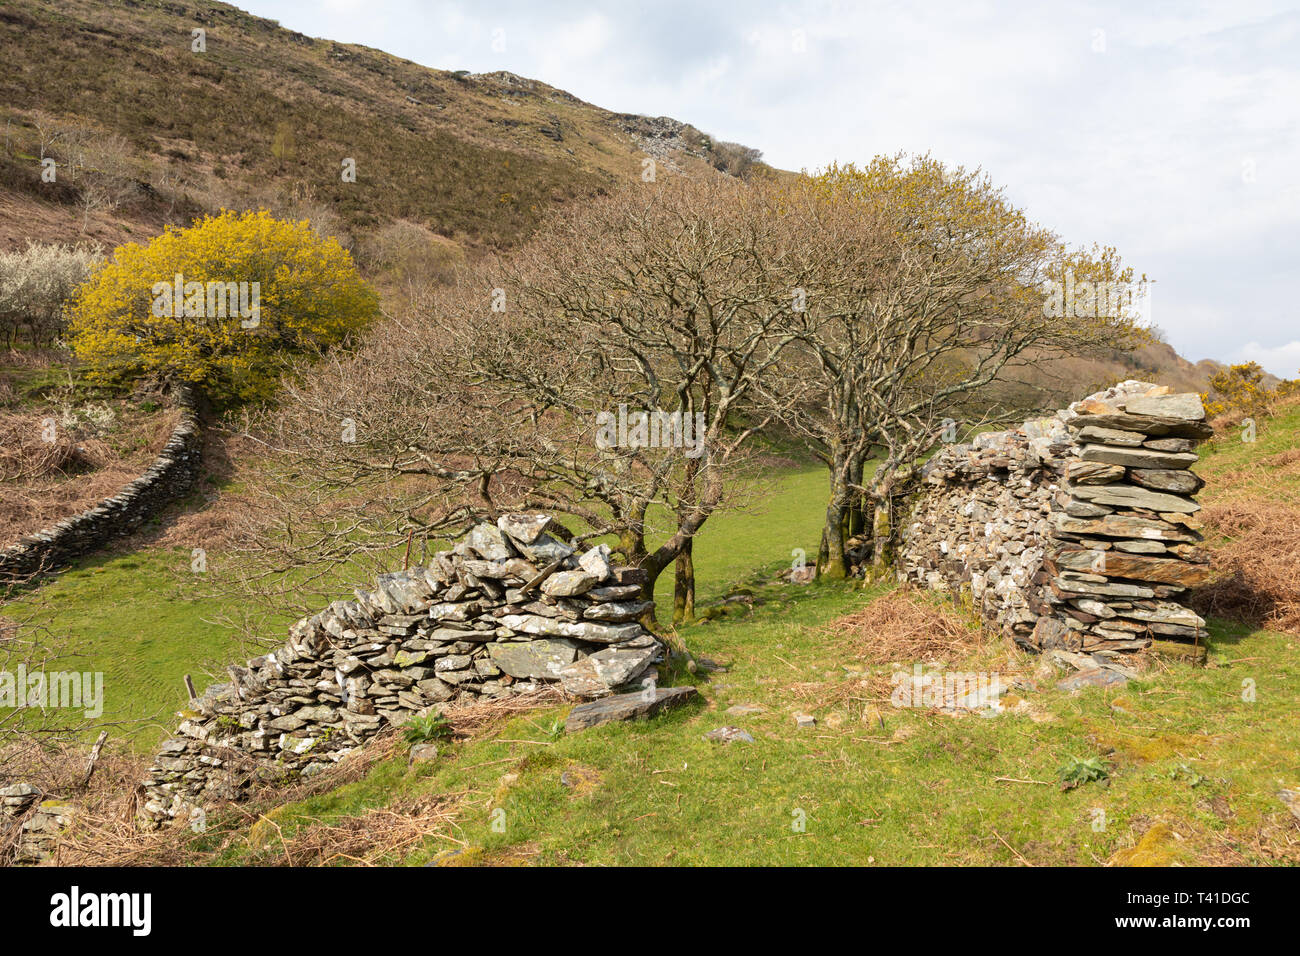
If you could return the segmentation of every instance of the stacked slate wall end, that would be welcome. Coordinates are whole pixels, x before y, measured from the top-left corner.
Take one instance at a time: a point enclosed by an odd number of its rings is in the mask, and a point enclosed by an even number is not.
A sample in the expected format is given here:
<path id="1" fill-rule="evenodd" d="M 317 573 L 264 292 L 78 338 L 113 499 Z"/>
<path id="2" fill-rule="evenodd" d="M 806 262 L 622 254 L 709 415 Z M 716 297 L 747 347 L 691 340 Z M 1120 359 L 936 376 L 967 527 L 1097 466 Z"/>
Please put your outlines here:
<path id="1" fill-rule="evenodd" d="M 1195 445 L 1211 434 L 1198 395 L 1173 395 L 1147 382 L 1127 381 L 1016 429 L 977 436 L 973 444 L 945 446 L 926 463 L 903 525 L 899 577 L 927 587 L 968 595 L 988 622 L 1030 648 L 1121 652 L 1141 650 L 1156 640 L 1202 641 L 1204 621 L 1178 601 L 1188 588 L 1206 581 L 1209 557 L 1201 547 L 1194 495 L 1203 482 L 1187 469 L 1196 461 Z"/>
<path id="2" fill-rule="evenodd" d="M 438 553 L 429 567 L 379 576 L 375 591 L 363 591 L 291 626 L 287 643 L 265 656 L 228 669 L 229 681 L 208 688 L 186 714 L 175 735 L 165 741 L 143 784 L 142 822 L 149 827 L 192 815 L 197 808 L 244 797 L 255 786 L 319 772 L 366 742 L 386 726 L 402 723 L 445 702 L 495 698 L 557 686 L 576 697 L 595 698 L 653 681 L 664 647 L 637 621 L 652 605 L 639 599 L 645 572 L 611 565 L 609 549 L 602 544 L 581 554 L 560 539 L 558 526 L 543 514 L 514 514 L 477 526 L 452 550 Z"/>
<path id="3" fill-rule="evenodd" d="M 0 583 L 54 570 L 77 558 L 101 548 L 115 538 L 131 533 L 170 502 L 188 492 L 199 475 L 203 436 L 193 394 L 183 388 L 176 393 L 175 402 L 180 411 L 180 418 L 164 447 L 146 471 L 115 494 L 92 508 L 27 537 L 0 551 Z"/>

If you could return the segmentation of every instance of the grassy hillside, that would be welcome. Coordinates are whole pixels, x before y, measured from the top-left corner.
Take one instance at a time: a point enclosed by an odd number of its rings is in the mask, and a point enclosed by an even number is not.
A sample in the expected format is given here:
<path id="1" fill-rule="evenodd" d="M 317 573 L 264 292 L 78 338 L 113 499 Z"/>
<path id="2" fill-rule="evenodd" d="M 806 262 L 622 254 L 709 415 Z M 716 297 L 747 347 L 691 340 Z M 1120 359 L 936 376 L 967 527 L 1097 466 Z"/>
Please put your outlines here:
<path id="1" fill-rule="evenodd" d="M 97 215 L 89 235 L 112 244 L 206 209 L 264 204 L 272 208 L 327 209 L 347 235 L 357 236 L 396 219 L 411 219 L 468 245 L 506 246 L 529 233 L 548 206 L 592 195 L 618 180 L 640 175 L 644 150 L 651 140 L 683 149 L 676 162 L 726 161 L 703 134 L 678 122 L 611 113 L 539 82 L 504 73 L 479 75 L 430 69 L 369 48 L 310 38 L 225 4 L 200 0 L 59 0 L 12 0 L 0 5 L 0 43 L 8 67 L 0 76 L 0 119 L 7 124 L 4 154 L 0 156 L 0 243 L 11 246 L 28 237 L 69 240 L 83 237 L 75 184 L 40 182 L 38 125 L 53 120 L 87 126 L 97 138 L 124 137 L 140 192 L 116 212 Z M 356 160 L 356 182 L 341 181 L 343 159 Z M 193 29 L 205 29 L 205 52 L 191 51 Z M 62 163 L 66 150 L 56 142 L 49 151 Z"/>
<path id="2" fill-rule="evenodd" d="M 993 671 L 1017 683 L 1004 714 L 988 719 L 889 707 L 886 677 L 893 670 L 935 656 L 919 653 L 936 627 L 961 635 L 964 614 L 935 600 L 838 587 L 770 586 L 755 591 L 755 606 L 681 632 L 696 657 L 729 665 L 728 671 L 672 674 L 674 681 L 699 685 L 703 699 L 691 708 L 641 724 L 606 726 L 569 737 L 553 732 L 563 708 L 473 727 L 434 762 L 409 766 L 400 741 L 359 779 L 283 805 L 230 814 L 187 849 L 212 862 L 465 864 L 814 864 L 1175 865 L 1300 863 L 1300 831 L 1276 792 L 1300 782 L 1293 759 L 1300 737 L 1293 713 L 1300 672 L 1299 631 L 1285 633 L 1212 618 L 1207 666 L 1158 665 L 1127 687 L 1069 694 L 1056 688 L 1052 671 L 999 640 L 958 639 L 941 657 L 949 669 Z M 1232 433 L 1209 445 L 1201 471 L 1214 494 L 1251 458 L 1263 460 L 1300 441 L 1300 418 L 1289 412 L 1269 423 L 1270 442 L 1243 446 Z M 1063 790 L 1058 773 L 1081 760 L 1096 761 L 1106 778 Z M 712 744 L 701 735 L 725 724 L 746 729 L 754 743 Z M 814 714 L 817 728 L 796 729 L 796 712 Z M 715 567 L 722 555 L 712 551 L 701 566 Z"/>
<path id="3" fill-rule="evenodd" d="M 371 745 L 366 762 L 283 795 L 212 815 L 207 834 L 169 833 L 129 850 L 145 858 L 228 864 L 250 863 L 641 864 L 832 863 L 881 864 L 1267 864 L 1300 862 L 1300 832 L 1276 792 L 1299 783 L 1293 756 L 1300 744 L 1294 711 L 1300 629 L 1285 632 L 1221 617 L 1211 617 L 1208 665 L 1157 664 L 1127 687 L 1064 693 L 1051 669 L 998 638 L 981 638 L 964 612 L 936 598 L 839 585 L 802 587 L 772 583 L 792 550 L 815 542 L 823 488 L 819 473 L 798 470 L 785 476 L 764 514 L 733 514 L 711 526 L 696 551 L 705 601 L 745 592 L 717 619 L 680 630 L 697 663 L 693 673 L 676 663 L 664 679 L 699 686 L 702 700 L 681 711 L 641 724 L 608 726 L 570 736 L 558 732 L 566 708 L 464 716 L 437 761 L 410 766 L 401 739 Z M 232 608 L 189 602 L 175 580 L 180 551 L 91 562 L 44 589 L 53 618 L 110 671 L 110 702 L 128 701 L 138 717 L 177 705 L 180 675 L 230 652 L 229 640 L 200 622 Z M 1014 684 L 1005 712 L 990 719 L 889 706 L 889 674 L 934 659 L 950 670 L 994 672 Z M 1246 445 L 1233 432 L 1207 446 L 1202 466 L 1208 501 L 1226 493 L 1233 476 L 1300 442 L 1300 418 L 1289 409 L 1265 426 L 1269 440 Z M 1086 759 L 1103 768 L 1105 779 L 1062 790 L 1059 772 Z M 713 744 L 701 735 L 728 724 L 749 732 L 753 743 Z M 818 726 L 799 730 L 794 714 L 812 713 Z M 161 723 L 140 736 L 156 741 Z"/>

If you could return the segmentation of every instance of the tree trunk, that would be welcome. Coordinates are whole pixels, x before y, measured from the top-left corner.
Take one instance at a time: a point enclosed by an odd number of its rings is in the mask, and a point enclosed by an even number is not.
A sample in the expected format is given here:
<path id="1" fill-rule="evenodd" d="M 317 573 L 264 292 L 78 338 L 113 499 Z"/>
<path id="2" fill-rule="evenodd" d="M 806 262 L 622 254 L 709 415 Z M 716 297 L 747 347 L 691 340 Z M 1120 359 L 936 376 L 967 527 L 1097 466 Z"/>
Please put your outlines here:
<path id="1" fill-rule="evenodd" d="M 695 619 L 695 575 L 693 561 L 693 537 L 686 540 L 675 561 L 675 578 L 673 624 L 686 624 L 693 623 Z"/>
<path id="2" fill-rule="evenodd" d="M 848 462 L 837 457 L 831 465 L 831 492 L 825 515 L 825 519 L 817 567 L 817 576 L 835 579 L 847 578 L 847 565 L 845 557 L 845 530 L 847 525 L 850 502 L 848 479 L 850 472 Z"/>
<path id="3" fill-rule="evenodd" d="M 873 514 L 872 532 L 873 542 L 872 564 L 875 571 L 880 573 L 893 564 L 893 546 L 892 497 L 886 493 L 883 497 L 876 499 Z"/>

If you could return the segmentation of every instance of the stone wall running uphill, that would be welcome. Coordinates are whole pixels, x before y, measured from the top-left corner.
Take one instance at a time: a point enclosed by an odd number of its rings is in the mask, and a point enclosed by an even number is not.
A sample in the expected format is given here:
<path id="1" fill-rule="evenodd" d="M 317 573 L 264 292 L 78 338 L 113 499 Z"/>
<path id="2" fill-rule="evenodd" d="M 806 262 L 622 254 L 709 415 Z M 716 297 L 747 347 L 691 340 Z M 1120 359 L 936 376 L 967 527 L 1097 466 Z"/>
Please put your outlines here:
<path id="1" fill-rule="evenodd" d="M 181 415 L 165 446 L 143 474 L 123 487 L 117 494 L 82 512 L 0 550 L 0 583 L 54 570 L 76 558 L 99 549 L 114 538 L 129 534 L 173 500 L 189 491 L 200 472 L 202 436 L 198 413 L 191 394 L 182 389 L 175 400 Z"/>
<path id="2" fill-rule="evenodd" d="M 431 566 L 379 576 L 374 591 L 363 591 L 291 626 L 286 644 L 269 654 L 228 670 L 229 681 L 206 688 L 174 735 L 164 743 L 145 781 L 141 813 L 147 824 L 158 825 L 215 802 L 242 798 L 256 783 L 271 783 L 328 767 L 387 727 L 427 712 L 446 701 L 498 697 L 557 685 L 576 697 L 598 698 L 630 685 L 639 688 L 662 658 L 663 646 L 637 622 L 651 605 L 638 599 L 645 572 L 612 565 L 609 548 L 601 544 L 580 554 L 558 537 L 558 527 L 545 514 L 514 514 L 477 526 L 453 550 L 437 553 Z"/>

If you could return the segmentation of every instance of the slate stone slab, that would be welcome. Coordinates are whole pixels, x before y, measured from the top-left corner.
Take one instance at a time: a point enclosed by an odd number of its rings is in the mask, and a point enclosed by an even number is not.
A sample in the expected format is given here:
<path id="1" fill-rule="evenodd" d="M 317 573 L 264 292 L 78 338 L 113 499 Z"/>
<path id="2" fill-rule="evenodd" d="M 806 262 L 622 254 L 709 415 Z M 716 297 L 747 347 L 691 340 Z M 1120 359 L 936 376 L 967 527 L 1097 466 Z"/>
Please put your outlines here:
<path id="1" fill-rule="evenodd" d="M 652 691 L 641 691 L 613 696 L 575 706 L 566 718 L 565 731 L 571 733 L 612 721 L 629 720 L 652 716 L 665 710 L 680 706 L 697 696 L 697 688 L 690 686 L 685 687 L 657 688 Z"/>
<path id="2" fill-rule="evenodd" d="M 1075 692 L 1087 687 L 1114 687 L 1125 686 L 1128 682 L 1128 678 L 1118 671 L 1108 668 L 1094 667 L 1077 673 L 1058 682 L 1057 688 L 1071 692 Z"/>
<path id="3" fill-rule="evenodd" d="M 1178 419 L 1190 422 L 1199 422 L 1205 420 L 1205 411 L 1199 395 L 1194 392 L 1168 395 L 1131 398 L 1118 403 L 1122 409 L 1131 414 Z"/>
<path id="4" fill-rule="evenodd" d="M 1125 508 L 1139 508 L 1161 513 L 1165 512 L 1191 514 L 1201 510 L 1201 505 L 1193 500 L 1128 484 L 1111 484 L 1098 486 L 1071 485 L 1068 491 L 1076 497 L 1091 502 Z"/>
<path id="5" fill-rule="evenodd" d="M 1087 444 L 1081 449 L 1080 458 L 1086 462 L 1100 462 L 1125 466 L 1130 468 L 1153 469 L 1185 469 L 1198 462 L 1198 456 L 1193 452 L 1183 453 L 1165 452 L 1144 448 L 1124 448 L 1093 444 Z"/>
<path id="6" fill-rule="evenodd" d="M 1129 478 L 1133 483 L 1150 489 L 1178 494 L 1194 494 L 1204 486 L 1205 481 L 1192 472 L 1185 470 L 1151 469 L 1134 468 L 1129 471 Z"/>
<path id="7" fill-rule="evenodd" d="M 511 677 L 522 679 L 556 679 L 561 668 L 573 662 L 576 657 L 578 648 L 574 642 L 566 639 L 543 639 L 521 643 L 493 643 L 488 645 L 489 654 L 494 664 Z"/>
<path id="8" fill-rule="evenodd" d="M 609 693 L 612 689 L 626 684 L 646 668 L 658 652 L 658 648 L 653 646 L 640 648 L 613 646 L 577 660 L 560 668 L 557 673 L 566 692 L 583 697 L 594 697 Z"/>

